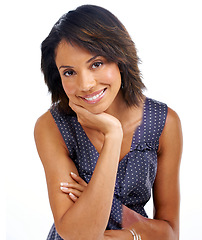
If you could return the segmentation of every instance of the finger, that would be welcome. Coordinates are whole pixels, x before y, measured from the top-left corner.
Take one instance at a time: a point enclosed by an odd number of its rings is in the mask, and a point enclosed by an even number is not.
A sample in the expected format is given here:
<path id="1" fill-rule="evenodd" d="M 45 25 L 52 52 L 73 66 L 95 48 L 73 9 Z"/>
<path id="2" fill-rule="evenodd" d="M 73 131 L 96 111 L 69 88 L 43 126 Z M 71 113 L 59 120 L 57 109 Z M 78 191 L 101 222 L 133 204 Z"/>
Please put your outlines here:
<path id="1" fill-rule="evenodd" d="M 82 192 L 83 192 L 86 186 L 84 186 L 76 182 L 71 183 L 73 182 L 69 183 L 60 183 L 61 187 L 67 188 L 71 189 L 70 188 L 72 189 L 76 189 Z"/>
<path id="2" fill-rule="evenodd" d="M 70 193 L 69 194 L 70 199 L 74 202 L 76 202 L 77 198 L 78 199 L 74 194 Z"/>
<path id="3" fill-rule="evenodd" d="M 72 109 L 77 115 L 77 118 L 81 120 L 78 122 L 82 121 L 83 117 L 84 119 L 88 118 L 87 119 L 93 115 L 96 115 L 92 113 L 82 106 L 76 104 L 72 102 L 69 102 L 69 105 Z"/>
<path id="4" fill-rule="evenodd" d="M 87 184 L 80 176 L 79 176 L 72 172 L 70 174 L 73 179 L 74 180 L 83 186 L 85 186 L 86 188 Z"/>
<path id="5" fill-rule="evenodd" d="M 72 110 L 74 110 L 74 106 L 75 104 L 71 101 L 69 101 L 69 105 Z"/>
<path id="6" fill-rule="evenodd" d="M 75 189 L 71 189 L 70 192 L 71 193 L 76 197 L 79 198 L 81 195 L 83 193 Z"/>
<path id="7" fill-rule="evenodd" d="M 62 187 L 60 188 L 63 193 L 70 194 L 71 193 L 78 198 L 81 196 L 82 192 L 76 189 Z"/>
<path id="8" fill-rule="evenodd" d="M 76 113 L 78 122 L 82 125 L 83 121 L 82 120 L 82 116 L 81 118 L 82 114 L 82 110 L 86 111 L 83 109 L 85 108 L 81 108 L 83 107 L 77 105 L 72 102 L 69 102 L 69 105 L 74 112 Z"/>
<path id="9" fill-rule="evenodd" d="M 69 195 L 70 190 L 69 192 L 69 188 L 65 187 L 60 187 L 61 191 L 65 193 L 68 193 Z"/>
<path id="10" fill-rule="evenodd" d="M 69 105 L 73 111 L 78 112 L 80 109 L 82 112 L 82 109 L 85 109 L 81 106 L 77 105 L 71 101 L 69 101 Z"/>

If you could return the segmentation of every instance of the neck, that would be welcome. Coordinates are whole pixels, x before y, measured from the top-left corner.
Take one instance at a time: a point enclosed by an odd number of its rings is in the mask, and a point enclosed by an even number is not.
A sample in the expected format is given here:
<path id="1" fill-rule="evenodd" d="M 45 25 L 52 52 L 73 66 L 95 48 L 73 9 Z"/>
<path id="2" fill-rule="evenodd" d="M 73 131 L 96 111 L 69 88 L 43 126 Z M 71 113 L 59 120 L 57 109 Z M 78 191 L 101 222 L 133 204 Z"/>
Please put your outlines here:
<path id="1" fill-rule="evenodd" d="M 116 97 L 116 98 L 113 102 L 108 109 L 106 109 L 105 113 L 109 114 L 113 116 L 119 120 L 121 123 L 122 118 L 124 114 L 124 113 L 128 111 L 128 105 L 127 107 L 126 103 L 123 98 L 122 92 L 120 91 Z"/>
<path id="2" fill-rule="evenodd" d="M 130 122 L 131 118 L 134 118 L 134 114 L 135 114 L 143 108 L 144 102 L 144 101 L 139 104 L 139 106 L 128 106 L 123 98 L 122 93 L 121 91 L 117 97 L 116 102 L 115 100 L 112 104 L 105 112 L 115 117 L 116 118 L 123 124 L 127 122 Z"/>
<path id="3" fill-rule="evenodd" d="M 138 116 L 142 117 L 143 108 L 145 100 L 146 97 L 144 97 L 143 101 L 139 103 L 139 106 L 128 106 L 123 98 L 122 94 L 120 91 L 118 98 L 105 112 L 113 116 L 119 120 L 121 122 L 122 126 L 126 126 L 135 120 L 136 119 L 135 115 L 136 116 L 139 118 Z"/>

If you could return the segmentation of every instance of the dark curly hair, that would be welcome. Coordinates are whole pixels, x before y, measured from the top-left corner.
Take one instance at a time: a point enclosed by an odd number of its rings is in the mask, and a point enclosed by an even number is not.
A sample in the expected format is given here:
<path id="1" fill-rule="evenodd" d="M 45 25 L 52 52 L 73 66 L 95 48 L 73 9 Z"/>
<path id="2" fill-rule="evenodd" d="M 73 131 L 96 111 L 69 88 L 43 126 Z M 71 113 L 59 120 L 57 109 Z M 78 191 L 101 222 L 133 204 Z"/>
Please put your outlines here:
<path id="1" fill-rule="evenodd" d="M 115 62 L 118 66 L 120 70 L 122 82 L 122 88 L 123 96 L 128 106 L 137 105 L 143 98 L 143 94 L 142 92 L 145 87 L 141 79 L 141 75 L 138 66 L 139 60 L 134 43 L 123 25 L 112 13 L 105 9 L 94 5 L 84 5 L 79 7 L 75 11 L 70 11 L 62 16 L 53 27 L 47 38 L 42 42 L 41 47 L 42 54 L 41 61 L 41 68 L 48 88 L 52 95 L 52 102 L 53 104 L 57 103 L 61 111 L 65 113 L 69 112 L 70 108 L 68 104 L 69 100 L 62 86 L 61 78 L 55 62 L 56 49 L 59 43 L 64 39 L 68 42 L 73 43 L 88 50 L 90 52 L 105 57 L 108 61 Z"/>

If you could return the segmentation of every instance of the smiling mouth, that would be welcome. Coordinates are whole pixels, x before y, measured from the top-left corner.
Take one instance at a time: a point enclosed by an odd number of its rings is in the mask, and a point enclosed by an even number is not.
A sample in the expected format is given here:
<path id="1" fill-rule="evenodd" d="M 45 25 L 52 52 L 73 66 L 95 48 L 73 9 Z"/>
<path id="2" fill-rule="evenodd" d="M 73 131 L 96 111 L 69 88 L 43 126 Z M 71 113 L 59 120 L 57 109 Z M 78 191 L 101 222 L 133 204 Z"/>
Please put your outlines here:
<path id="1" fill-rule="evenodd" d="M 102 90 L 95 93 L 96 94 L 87 95 L 83 97 L 81 97 L 85 102 L 92 103 L 96 103 L 102 99 L 105 94 L 107 88 L 106 88 Z"/>

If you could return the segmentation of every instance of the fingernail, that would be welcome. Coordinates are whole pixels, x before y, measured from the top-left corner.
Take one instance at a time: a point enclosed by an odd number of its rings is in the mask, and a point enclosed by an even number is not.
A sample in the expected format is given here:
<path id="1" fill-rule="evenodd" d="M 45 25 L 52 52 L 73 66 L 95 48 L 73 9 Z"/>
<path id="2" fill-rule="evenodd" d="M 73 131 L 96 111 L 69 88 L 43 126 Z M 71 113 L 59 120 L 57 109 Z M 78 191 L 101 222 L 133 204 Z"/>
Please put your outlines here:
<path id="1" fill-rule="evenodd" d="M 71 172 L 71 175 L 77 176 L 75 173 Z"/>
<path id="2" fill-rule="evenodd" d="M 60 185 L 63 186 L 68 186 L 68 183 L 65 183 L 61 182 Z"/>
<path id="3" fill-rule="evenodd" d="M 61 190 L 66 190 L 68 189 L 64 187 L 60 187 Z"/>
<path id="4" fill-rule="evenodd" d="M 75 195 L 70 192 L 69 195 L 70 196 L 75 197 Z"/>

